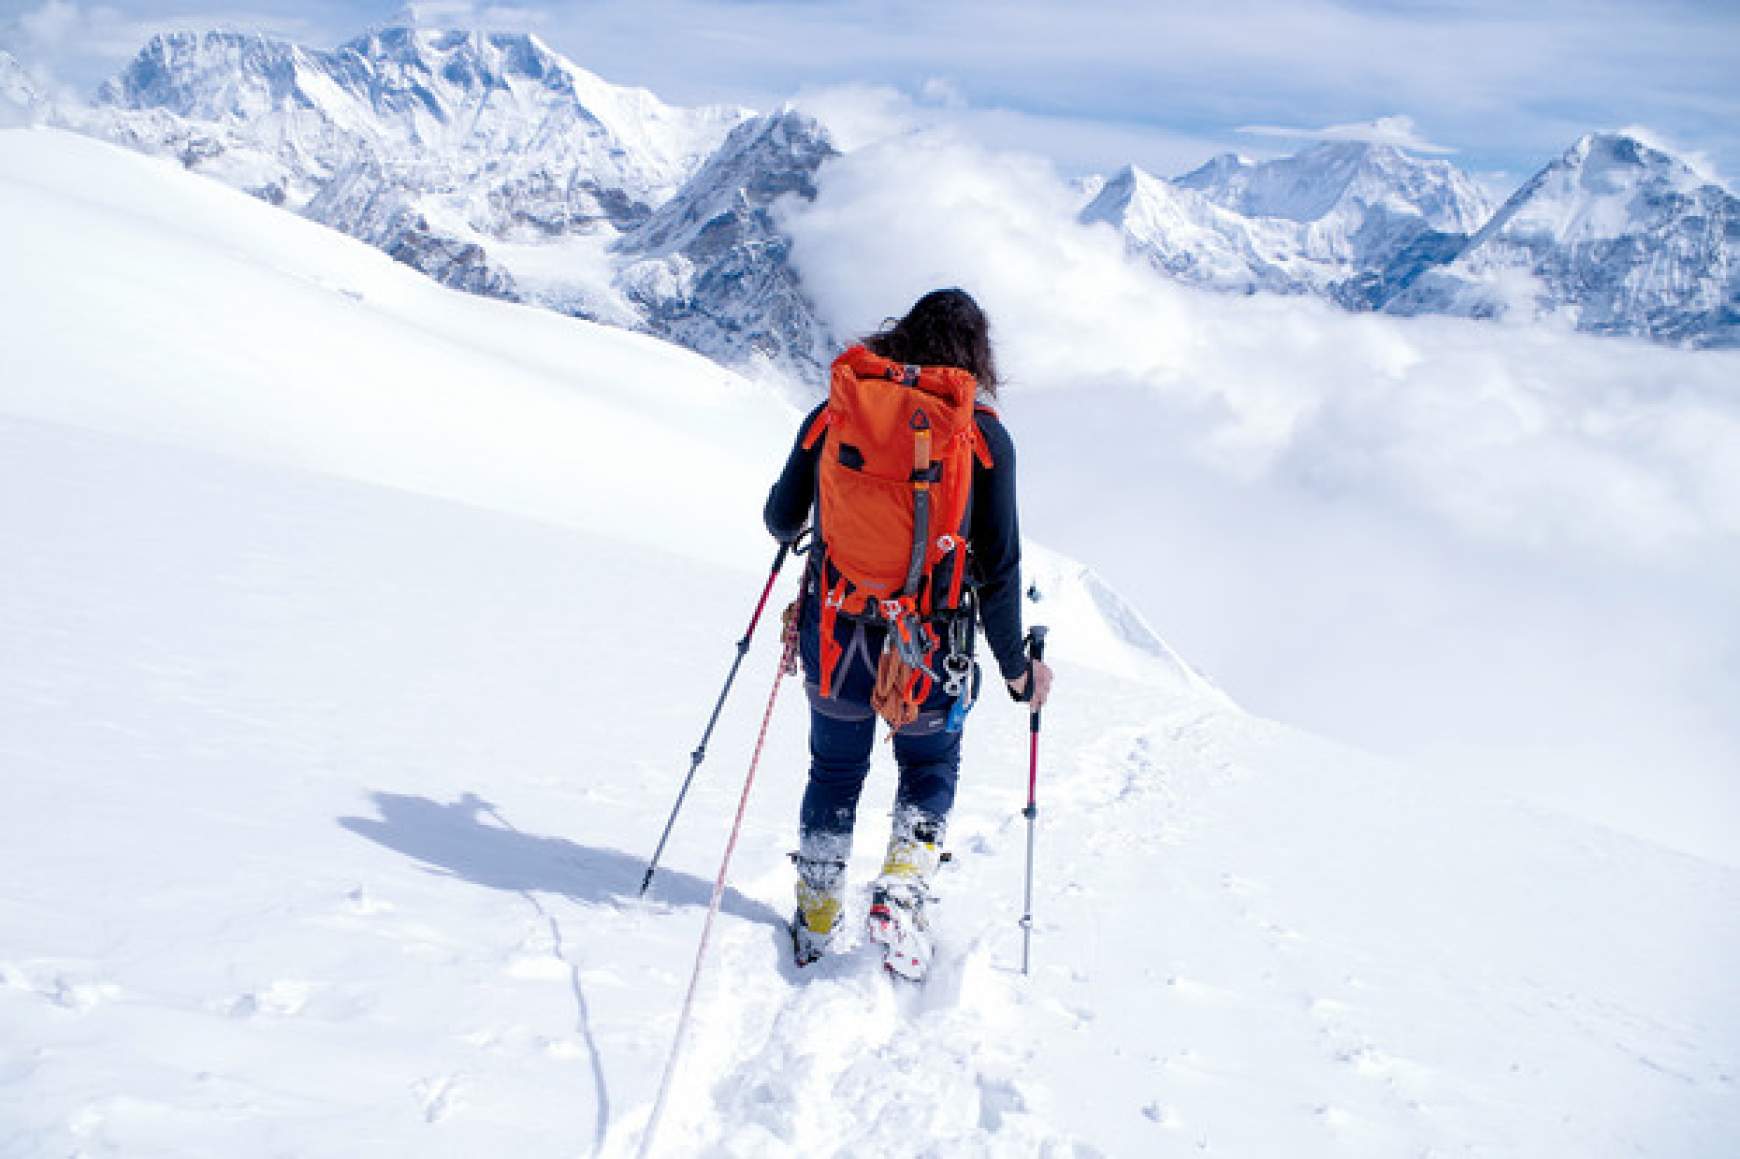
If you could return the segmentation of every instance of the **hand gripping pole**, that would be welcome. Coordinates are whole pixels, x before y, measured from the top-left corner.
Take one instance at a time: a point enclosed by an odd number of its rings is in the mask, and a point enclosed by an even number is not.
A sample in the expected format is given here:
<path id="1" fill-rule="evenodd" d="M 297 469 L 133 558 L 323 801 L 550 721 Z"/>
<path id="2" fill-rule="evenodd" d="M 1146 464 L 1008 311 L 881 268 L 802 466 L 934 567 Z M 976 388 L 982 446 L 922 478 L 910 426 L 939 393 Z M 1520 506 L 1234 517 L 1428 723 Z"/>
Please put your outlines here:
<path id="1" fill-rule="evenodd" d="M 1030 974 L 1030 955 L 1033 923 L 1032 907 L 1037 809 L 1036 794 L 1041 711 L 1037 706 L 1030 712 L 1030 748 L 1029 793 L 1023 813 L 1028 822 L 1024 911 L 1019 923 L 1023 931 L 1023 948 L 1022 971 L 1024 975 Z M 1047 631 L 1046 627 L 1037 625 L 1031 628 L 1026 642 L 1030 657 L 1037 662 L 1043 660 Z M 1030 671 L 1029 680 L 1037 679 Z"/>

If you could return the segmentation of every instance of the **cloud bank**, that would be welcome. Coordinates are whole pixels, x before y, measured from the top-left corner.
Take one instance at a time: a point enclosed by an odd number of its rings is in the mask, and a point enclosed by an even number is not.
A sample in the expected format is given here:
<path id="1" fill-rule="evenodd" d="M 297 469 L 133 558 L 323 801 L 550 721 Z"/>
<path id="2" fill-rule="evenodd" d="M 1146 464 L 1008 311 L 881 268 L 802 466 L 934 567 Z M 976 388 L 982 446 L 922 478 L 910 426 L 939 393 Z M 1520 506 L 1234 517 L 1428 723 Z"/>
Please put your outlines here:
<path id="1" fill-rule="evenodd" d="M 825 169 L 817 202 L 789 213 L 795 258 L 814 297 L 842 333 L 864 332 L 935 285 L 964 285 L 987 305 L 1007 377 L 1006 408 L 1022 448 L 1030 533 L 1095 562 L 1185 653 L 1257 709 L 1509 791 L 1520 791 L 1683 847 L 1718 854 L 1740 811 L 1731 773 L 1740 760 L 1740 684 L 1740 404 L 1740 355 L 1689 353 L 1530 326 L 1348 315 L 1310 300 L 1220 297 L 1182 288 L 1127 260 L 1113 231 L 1076 225 L 1077 194 L 1041 160 L 988 151 L 944 129 L 891 137 Z"/>
<path id="2" fill-rule="evenodd" d="M 1326 126 L 1318 129 L 1257 125 L 1241 127 L 1237 131 L 1243 134 L 1291 140 L 1362 142 L 1389 146 L 1427 154 L 1452 154 L 1458 151 L 1454 148 L 1435 144 L 1420 135 L 1412 118 L 1402 115 L 1393 115 L 1362 123 Z"/>

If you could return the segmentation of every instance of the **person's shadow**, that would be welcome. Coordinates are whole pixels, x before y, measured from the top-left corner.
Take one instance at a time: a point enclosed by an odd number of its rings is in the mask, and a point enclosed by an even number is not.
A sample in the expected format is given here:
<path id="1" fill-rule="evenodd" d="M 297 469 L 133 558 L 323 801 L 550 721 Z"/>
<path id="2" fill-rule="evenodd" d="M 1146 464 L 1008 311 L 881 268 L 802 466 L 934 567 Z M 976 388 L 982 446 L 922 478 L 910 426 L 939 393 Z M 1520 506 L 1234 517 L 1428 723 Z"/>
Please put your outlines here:
<path id="1" fill-rule="evenodd" d="M 618 903 L 637 900 L 646 860 L 614 849 L 584 846 L 566 839 L 525 833 L 509 824 L 492 804 L 468 792 L 449 805 L 418 796 L 377 792 L 370 794 L 380 818 L 340 817 L 337 823 L 352 832 L 410 857 L 430 870 L 489 888 L 522 893 L 546 893 L 588 903 Z M 688 874 L 661 867 L 646 896 L 668 904 L 706 906 L 710 901 L 714 883 Z M 774 909 L 727 886 L 721 904 L 722 912 L 785 930 L 786 920 Z"/>

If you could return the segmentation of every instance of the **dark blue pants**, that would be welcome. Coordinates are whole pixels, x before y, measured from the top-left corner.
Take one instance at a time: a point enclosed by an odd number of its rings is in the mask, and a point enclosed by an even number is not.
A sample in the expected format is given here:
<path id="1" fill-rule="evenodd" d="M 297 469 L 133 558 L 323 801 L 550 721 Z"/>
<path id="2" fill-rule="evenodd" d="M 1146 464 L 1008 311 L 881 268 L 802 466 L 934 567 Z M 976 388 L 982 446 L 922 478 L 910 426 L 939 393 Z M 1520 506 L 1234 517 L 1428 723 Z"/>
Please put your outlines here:
<path id="1" fill-rule="evenodd" d="M 848 846 L 863 785 L 868 772 L 879 719 L 865 706 L 863 719 L 842 719 L 840 714 L 825 714 L 812 706 L 810 735 L 811 767 L 799 821 L 805 838 L 838 838 Z M 905 823 L 932 821 L 939 829 L 953 806 L 959 770 L 961 733 L 944 731 L 936 713 L 895 735 L 892 748 L 900 771 L 894 813 Z"/>

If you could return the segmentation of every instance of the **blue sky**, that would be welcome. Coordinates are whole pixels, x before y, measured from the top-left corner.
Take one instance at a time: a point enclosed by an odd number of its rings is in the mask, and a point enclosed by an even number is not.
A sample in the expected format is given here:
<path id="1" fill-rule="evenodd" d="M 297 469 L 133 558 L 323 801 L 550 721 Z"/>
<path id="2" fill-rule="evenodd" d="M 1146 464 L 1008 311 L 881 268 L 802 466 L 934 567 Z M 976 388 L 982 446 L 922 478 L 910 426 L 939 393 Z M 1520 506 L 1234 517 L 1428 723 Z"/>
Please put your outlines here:
<path id="1" fill-rule="evenodd" d="M 1228 148 L 1261 155 L 1290 151 L 1316 131 L 1386 122 L 1388 136 L 1438 148 L 1495 187 L 1518 181 L 1590 129 L 1641 126 L 1735 182 L 1740 153 L 1740 5 L 1729 2 L 1612 3 L 1601 0 L 1383 2 L 1232 0 L 1212 5 L 1085 0 L 1064 4 L 1034 0 L 586 0 L 498 4 L 437 0 L 412 6 L 422 24 L 533 30 L 575 61 L 615 82 L 644 85 L 677 104 L 725 101 L 765 108 L 796 95 L 845 86 L 865 104 L 899 105 L 926 120 L 956 123 L 991 146 L 1025 148 L 1052 157 L 1068 174 L 1111 169 L 1129 161 L 1172 175 Z M 404 19 L 399 0 L 101 0 L 0 0 L 0 43 L 29 65 L 87 93 L 124 63 L 153 30 L 245 27 L 328 48 L 374 24 Z"/>

